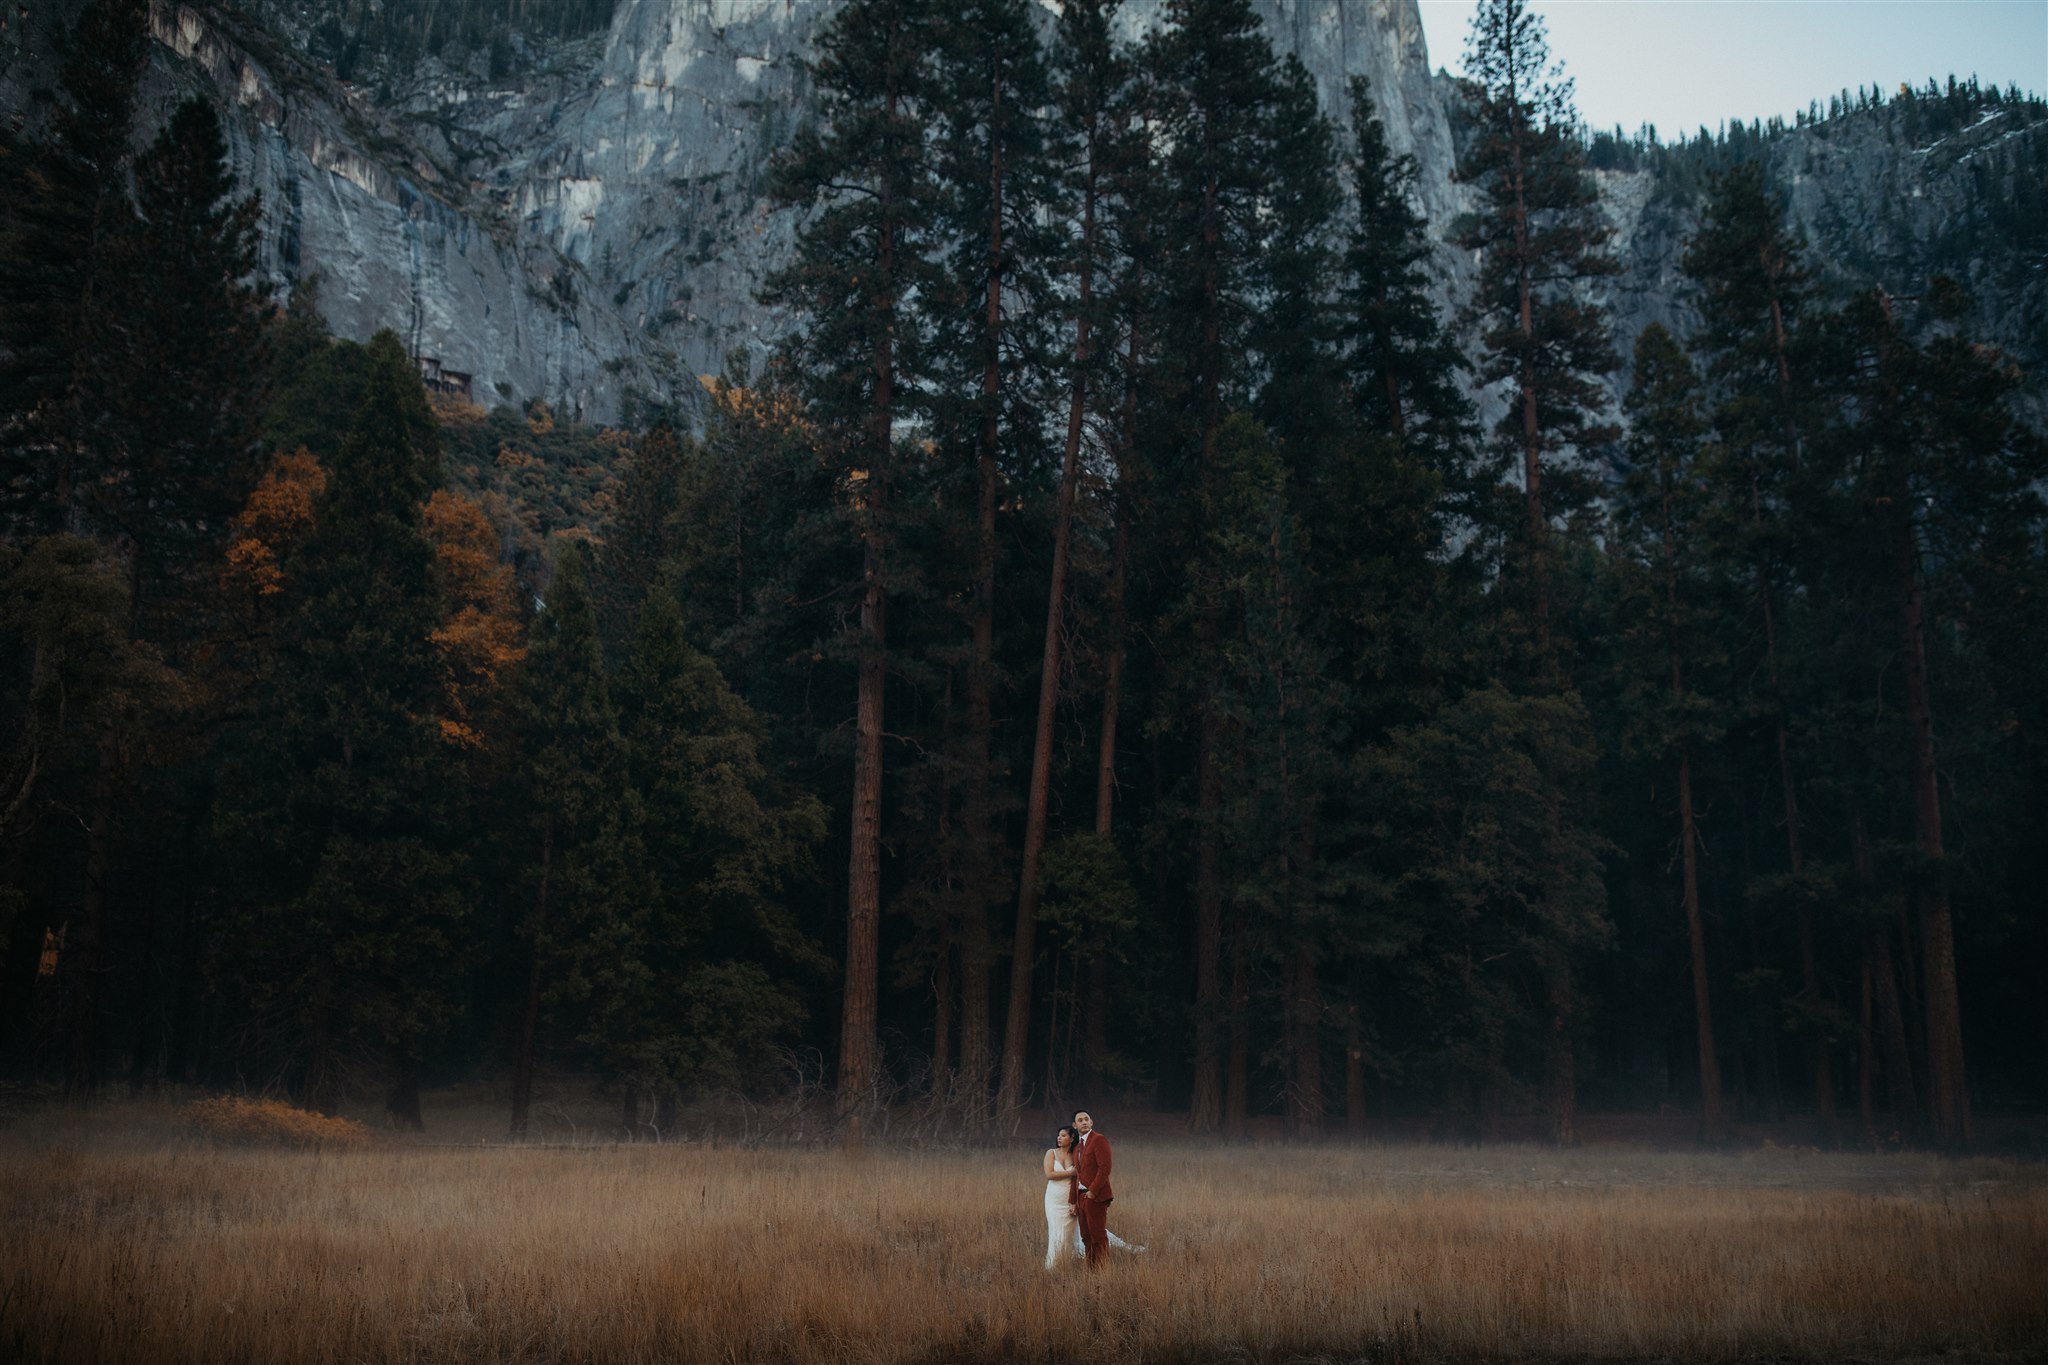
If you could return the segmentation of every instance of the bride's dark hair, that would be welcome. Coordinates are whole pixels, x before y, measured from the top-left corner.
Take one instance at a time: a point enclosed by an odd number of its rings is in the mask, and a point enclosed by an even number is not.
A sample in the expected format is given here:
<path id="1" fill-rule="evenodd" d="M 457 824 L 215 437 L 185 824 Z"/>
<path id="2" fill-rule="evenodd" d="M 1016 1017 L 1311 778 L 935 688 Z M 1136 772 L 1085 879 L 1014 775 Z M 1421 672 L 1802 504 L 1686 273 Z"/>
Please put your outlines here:
<path id="1" fill-rule="evenodd" d="M 1069 1151 L 1079 1139 L 1079 1132 L 1071 1125 L 1064 1125 L 1056 1130 L 1054 1145 L 1056 1150 L 1058 1146 L 1057 1138 L 1061 1132 L 1070 1135 Z"/>

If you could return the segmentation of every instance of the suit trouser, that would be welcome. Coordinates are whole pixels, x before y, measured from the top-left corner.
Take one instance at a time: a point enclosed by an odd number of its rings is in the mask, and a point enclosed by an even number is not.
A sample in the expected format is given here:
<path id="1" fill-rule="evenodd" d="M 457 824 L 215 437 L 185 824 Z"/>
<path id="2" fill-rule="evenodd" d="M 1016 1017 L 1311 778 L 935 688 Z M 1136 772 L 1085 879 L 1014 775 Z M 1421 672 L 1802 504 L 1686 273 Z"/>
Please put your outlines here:
<path id="1" fill-rule="evenodd" d="M 1091 1266 L 1100 1265 L 1106 1257 L 1108 1248 L 1106 1221 L 1109 1204 L 1083 1195 L 1077 1199 L 1077 1213 L 1080 1233 L 1087 1261 Z"/>

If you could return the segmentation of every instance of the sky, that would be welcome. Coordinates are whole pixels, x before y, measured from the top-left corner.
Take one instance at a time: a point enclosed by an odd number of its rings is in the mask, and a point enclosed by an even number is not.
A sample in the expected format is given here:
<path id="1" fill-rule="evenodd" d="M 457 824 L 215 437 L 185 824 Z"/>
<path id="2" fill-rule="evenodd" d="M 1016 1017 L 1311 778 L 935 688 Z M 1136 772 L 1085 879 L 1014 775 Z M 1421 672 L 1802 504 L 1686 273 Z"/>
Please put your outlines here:
<path id="1" fill-rule="evenodd" d="M 1976 73 L 1981 82 L 2048 95 L 2048 0 L 1532 0 L 1531 8 L 1547 21 L 1551 51 L 1575 83 L 1578 111 L 1590 127 L 1636 129 L 1651 122 L 1665 140 L 1731 119 L 1787 118 L 1816 98 L 1824 109 L 1829 94 L 1875 82 L 1887 90 Z M 1474 0 L 1419 0 L 1432 66 L 1459 71 Z"/>

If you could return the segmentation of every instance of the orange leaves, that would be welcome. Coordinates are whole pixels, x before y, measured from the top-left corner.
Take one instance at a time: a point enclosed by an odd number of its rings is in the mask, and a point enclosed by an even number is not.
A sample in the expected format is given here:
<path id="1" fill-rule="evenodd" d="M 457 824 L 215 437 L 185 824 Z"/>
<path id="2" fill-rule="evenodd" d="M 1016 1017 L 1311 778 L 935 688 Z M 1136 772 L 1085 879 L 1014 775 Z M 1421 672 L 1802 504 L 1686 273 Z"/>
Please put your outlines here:
<path id="1" fill-rule="evenodd" d="M 469 606 L 510 602 L 512 578 L 509 568 L 500 561 L 498 533 L 482 507 L 458 493 L 444 489 L 433 492 L 424 509 L 425 530 L 435 545 L 443 590 L 452 604 Z"/>
<path id="2" fill-rule="evenodd" d="M 277 595 L 284 589 L 283 563 L 293 549 L 305 539 L 314 525 L 314 505 L 326 486 L 327 474 L 313 454 L 303 448 L 276 455 L 234 521 L 223 578 L 226 586 L 259 598 Z"/>
<path id="3" fill-rule="evenodd" d="M 443 736 L 460 748 L 480 748 L 486 743 L 486 719 L 501 695 L 503 680 L 524 655 L 512 570 L 499 557 L 499 535 L 482 506 L 444 488 L 433 493 L 424 510 L 425 527 L 436 548 L 437 566 L 450 615 L 431 636 L 441 656 L 448 713 L 440 721 Z"/>

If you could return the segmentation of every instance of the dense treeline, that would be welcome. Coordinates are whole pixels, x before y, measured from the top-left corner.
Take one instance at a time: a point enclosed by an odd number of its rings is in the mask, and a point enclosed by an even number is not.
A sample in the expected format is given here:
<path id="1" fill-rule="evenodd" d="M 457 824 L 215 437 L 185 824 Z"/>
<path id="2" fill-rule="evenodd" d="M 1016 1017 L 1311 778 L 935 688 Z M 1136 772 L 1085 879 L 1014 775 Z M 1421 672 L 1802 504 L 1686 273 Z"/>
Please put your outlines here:
<path id="1" fill-rule="evenodd" d="M 1117 1090 L 1229 1135 L 1274 1112 L 1298 1135 L 1429 1117 L 1445 1132 L 1493 1136 L 1530 1113 L 1571 1142 L 1579 1109 L 1694 1104 L 1710 1140 L 1734 1117 L 1813 1113 L 1826 1140 L 1971 1142 L 1973 1104 L 2039 1104 L 2043 754 L 2033 664 L 2048 654 L 2041 441 L 2012 418 L 2013 363 L 1957 330 L 1962 300 L 1939 278 L 1913 296 L 1819 294 L 1759 161 L 1729 157 L 1684 258 L 1702 327 L 1637 338 L 1624 410 L 1606 405 L 1614 355 L 1596 284 L 1613 271 L 1568 90 L 1519 0 L 1481 5 L 1460 171 L 1477 207 L 1452 244 L 1478 262 L 1461 317 L 1433 303 L 1439 255 L 1362 82 L 1340 127 L 1242 0 L 1174 0 L 1167 25 L 1133 47 L 1115 39 L 1115 0 L 1069 0 L 1046 38 L 1028 0 L 848 0 L 817 44 L 816 115 L 780 160 L 774 190 L 799 235 L 767 295 L 799 321 L 786 346 L 710 380 L 698 430 L 582 433 L 526 411 L 431 407 L 396 340 L 344 343 L 248 284 L 256 209 L 227 176 L 213 115 L 192 103 L 139 150 L 78 110 L 127 110 L 142 43 L 133 6 L 96 0 L 67 65 L 50 126 L 6 145 L 4 676 L 5 1059 L 14 1074 L 89 1096 L 115 1079 L 278 1088 L 327 1107 L 375 1087 L 398 1120 L 418 1123 L 420 1085 L 481 1072 L 503 1086 L 513 1132 L 527 1131 L 545 1078 L 578 1075 L 660 1130 L 681 1102 L 825 1082 L 852 1134 L 909 1099 L 956 1131 L 1003 1131 L 1019 1106 Z"/>
<path id="2" fill-rule="evenodd" d="M 1983 86 L 1974 75 L 1961 81 L 1951 76 L 1945 85 L 1930 78 L 1924 89 L 1902 84 L 1890 97 L 1877 85 L 1830 96 L 1824 109 L 1817 100 L 1788 122 L 1781 117 L 1726 122 L 1714 129 L 1703 127 L 1667 142 L 1655 125 L 1645 124 L 1632 134 L 1620 127 L 1594 131 L 1586 138 L 1588 166 L 1594 169 L 1656 170 L 1661 180 L 1681 191 L 1697 191 L 1714 170 L 1754 157 L 1762 147 L 1794 131 L 1888 110 L 1897 132 L 1886 132 L 1916 149 L 1926 147 L 1994 116 L 2009 113 L 2030 124 L 2048 118 L 2048 101 L 2013 87 Z"/>
<path id="3" fill-rule="evenodd" d="M 380 0 L 324 0 L 289 12 L 292 19 L 311 24 L 307 47 L 312 56 L 330 64 L 338 78 L 351 82 L 406 71 L 428 55 L 475 68 L 496 81 L 527 63 L 536 44 L 599 33 L 610 23 L 617 0 Z"/>

